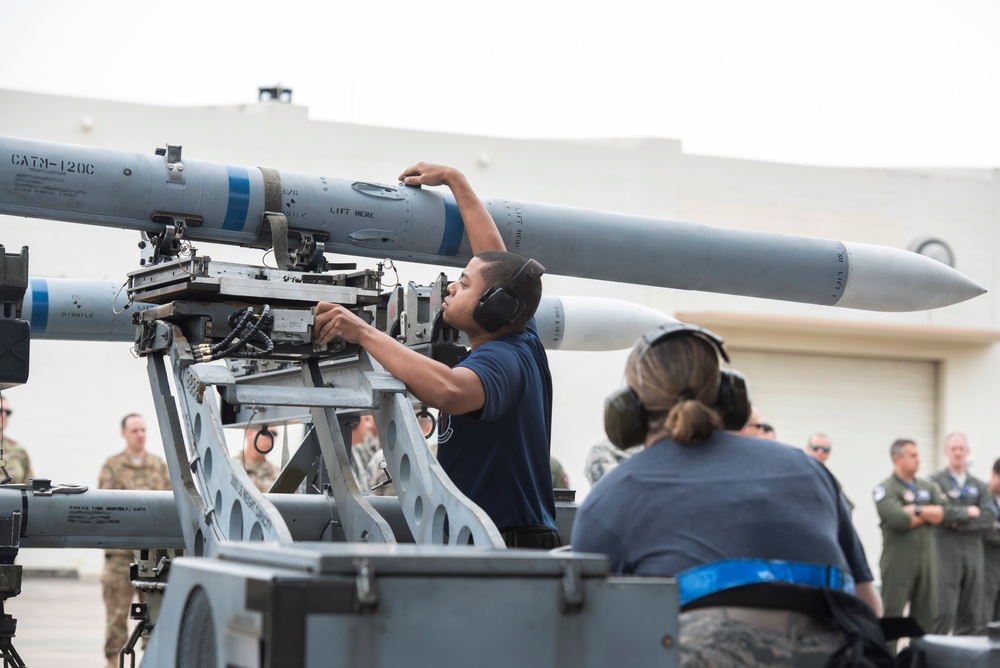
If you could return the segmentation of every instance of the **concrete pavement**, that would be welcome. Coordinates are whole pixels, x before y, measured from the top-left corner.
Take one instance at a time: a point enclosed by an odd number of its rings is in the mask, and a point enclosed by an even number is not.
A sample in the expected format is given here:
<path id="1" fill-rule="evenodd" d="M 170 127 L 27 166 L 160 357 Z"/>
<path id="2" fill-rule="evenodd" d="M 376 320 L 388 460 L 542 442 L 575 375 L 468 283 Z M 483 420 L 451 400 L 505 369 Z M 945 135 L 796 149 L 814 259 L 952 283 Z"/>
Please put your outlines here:
<path id="1" fill-rule="evenodd" d="M 36 577 L 26 572 L 23 577 L 21 594 L 5 603 L 4 610 L 18 621 L 13 646 L 28 668 L 104 668 L 106 664 L 103 655 L 104 629 L 104 609 L 99 578 L 95 576 L 73 577 Z M 137 653 L 137 666 L 141 654 Z"/>

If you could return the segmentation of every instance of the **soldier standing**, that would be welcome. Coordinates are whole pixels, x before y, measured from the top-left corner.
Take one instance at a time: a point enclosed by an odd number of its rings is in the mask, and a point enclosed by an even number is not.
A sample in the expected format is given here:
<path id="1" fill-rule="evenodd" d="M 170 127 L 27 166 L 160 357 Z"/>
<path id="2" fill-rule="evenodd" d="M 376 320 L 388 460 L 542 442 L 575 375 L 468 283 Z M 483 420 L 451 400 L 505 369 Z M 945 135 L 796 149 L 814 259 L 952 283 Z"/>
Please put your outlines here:
<path id="1" fill-rule="evenodd" d="M 381 447 L 378 438 L 378 434 L 374 419 L 371 415 L 361 415 L 352 428 L 352 436 L 351 459 L 352 469 L 358 486 L 362 493 L 368 493 L 372 485 L 371 479 L 372 475 L 369 471 L 369 464 Z"/>
<path id="2" fill-rule="evenodd" d="M 881 522 L 883 537 L 883 550 L 880 561 L 882 584 L 881 593 L 885 617 L 901 616 L 908 600 L 910 603 L 910 615 L 926 630 L 931 629 L 937 609 L 937 580 L 934 526 L 943 522 L 948 499 L 935 482 L 916 479 L 916 473 L 919 468 L 919 454 L 915 442 L 908 439 L 898 439 L 892 445 L 890 451 L 894 467 L 894 474 L 874 488 L 873 496 Z"/>
<path id="3" fill-rule="evenodd" d="M 948 467 L 930 477 L 949 496 L 949 505 L 942 522 L 936 531 L 939 591 L 938 596 L 938 608 L 933 634 L 946 635 L 953 631 L 955 635 L 973 635 L 979 632 L 984 623 L 981 617 L 983 608 L 982 599 L 984 583 L 983 534 L 993 527 L 991 496 L 985 483 L 968 474 L 967 463 L 969 448 L 966 437 L 960 433 L 951 433 L 947 436 L 944 451 Z"/>
<path id="4" fill-rule="evenodd" d="M 121 422 L 122 435 L 126 445 L 124 451 L 107 459 L 99 474 L 99 488 L 128 490 L 135 489 L 171 490 L 167 466 L 164 460 L 145 451 L 146 428 L 144 420 L 140 415 L 133 413 L 125 416 Z M 104 571 L 101 578 L 103 597 L 106 609 L 106 639 L 104 649 L 108 668 L 118 667 L 118 654 L 127 641 L 127 620 L 133 596 L 129 575 L 129 566 L 134 554 L 131 550 L 106 550 Z M 140 592 L 140 601 L 145 597 Z"/>
<path id="5" fill-rule="evenodd" d="M 253 484 L 262 492 L 267 492 L 277 477 L 278 473 L 277 468 L 266 459 L 266 455 L 274 448 L 275 433 L 267 429 L 257 430 L 250 429 L 246 432 L 244 447 L 241 454 L 234 458 L 239 461 Z"/>
<path id="6" fill-rule="evenodd" d="M 7 436 L 7 431 L 10 418 L 13 412 L 9 401 L 6 397 L 0 397 L 0 445 L 2 458 L 6 461 L 5 467 L 11 478 L 10 483 L 26 483 L 33 475 L 29 458 L 26 451 L 15 441 Z"/>
<path id="7" fill-rule="evenodd" d="M 806 453 L 826 465 L 826 461 L 829 459 L 832 449 L 832 441 L 827 435 L 819 432 L 815 432 L 808 437 Z M 839 480 L 834 475 L 834 481 L 836 482 L 838 490 L 848 509 L 851 514 L 856 506 L 853 503 L 843 492 L 842 486 Z"/>
<path id="8" fill-rule="evenodd" d="M 984 624 L 993 621 L 1000 621 L 1000 457 L 994 462 L 988 486 L 992 503 L 990 515 L 993 527 L 984 533 L 984 555 L 985 575 L 983 619 Z"/>

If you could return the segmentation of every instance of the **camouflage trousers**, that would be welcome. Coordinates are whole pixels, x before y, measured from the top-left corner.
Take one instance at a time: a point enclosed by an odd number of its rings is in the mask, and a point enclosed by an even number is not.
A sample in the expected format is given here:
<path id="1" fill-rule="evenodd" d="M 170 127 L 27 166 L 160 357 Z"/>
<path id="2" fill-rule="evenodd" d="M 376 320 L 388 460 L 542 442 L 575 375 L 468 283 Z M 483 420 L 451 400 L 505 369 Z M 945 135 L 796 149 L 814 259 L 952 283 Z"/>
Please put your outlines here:
<path id="1" fill-rule="evenodd" d="M 781 632 L 728 618 L 725 608 L 712 608 L 681 613 L 680 621 L 680 668 L 745 668 L 749 667 L 808 668 L 825 666 L 831 656 L 845 639 L 845 635 L 836 628 L 810 623 L 799 633 Z"/>
<path id="2" fill-rule="evenodd" d="M 104 568 L 101 579 L 103 598 L 106 611 L 106 617 L 104 655 L 109 658 L 117 656 L 128 640 L 128 623 L 130 608 L 135 592 L 130 583 L 129 576 L 129 566 L 133 559 L 131 552 L 121 554 L 106 554 Z M 144 601 L 146 596 L 140 592 L 139 600 Z"/>

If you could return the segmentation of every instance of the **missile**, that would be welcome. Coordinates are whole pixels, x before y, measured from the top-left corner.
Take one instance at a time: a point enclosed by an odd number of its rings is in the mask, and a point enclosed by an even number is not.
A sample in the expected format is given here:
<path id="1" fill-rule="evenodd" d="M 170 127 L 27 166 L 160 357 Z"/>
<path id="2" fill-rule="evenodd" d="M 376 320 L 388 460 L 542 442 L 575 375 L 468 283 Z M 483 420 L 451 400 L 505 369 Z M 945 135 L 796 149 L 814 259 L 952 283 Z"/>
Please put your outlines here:
<path id="1" fill-rule="evenodd" d="M 634 303 L 608 298 L 569 296 L 545 296 L 541 299 L 536 315 L 536 323 L 541 341 L 547 350 L 606 351 L 629 348 L 646 332 L 660 325 L 678 321 L 657 310 Z"/>
<path id="2" fill-rule="evenodd" d="M 169 491 L 89 489 L 71 493 L 37 493 L 29 487 L 23 490 L 24 485 L 0 485 L 0 516 L 8 517 L 14 510 L 22 513 L 20 546 L 26 548 L 91 548 L 114 549 L 184 548 L 184 543 L 174 493 Z M 340 525 L 334 500 L 326 494 L 264 494 L 285 519 L 295 541 L 344 540 L 342 533 L 329 534 L 331 524 Z M 414 542 L 396 497 L 366 496 L 377 511 L 390 525 L 397 539 L 403 542 Z"/>
<path id="3" fill-rule="evenodd" d="M 15 511 L 21 513 L 22 519 L 19 546 L 25 548 L 86 548 L 121 549 L 184 548 L 184 542 L 174 493 L 170 491 L 100 489 L 62 485 L 40 490 L 24 485 L 0 485 L 0 517 L 8 517 Z M 284 518 L 294 541 L 345 541 L 335 501 L 331 496 L 324 494 L 265 493 L 265 497 Z M 388 523 L 399 542 L 413 543 L 414 539 L 396 496 L 365 495 L 365 498 Z M 571 499 L 556 498 L 557 526 L 569 537 L 577 504 Z"/>
<path id="4" fill-rule="evenodd" d="M 271 232 L 263 223 L 266 212 L 283 214 L 290 229 L 323 244 L 324 252 L 462 267 L 472 254 L 455 201 L 448 190 L 390 185 L 183 159 L 178 145 L 151 155 L 0 136 L 0 214 L 117 227 L 157 235 L 169 224 L 183 229 L 187 240 L 269 248 Z M 910 311 L 938 308 L 970 299 L 986 292 L 979 284 L 946 265 L 908 251 L 876 245 L 745 230 L 500 199 L 483 199 L 510 251 L 539 260 L 551 274 L 878 311 Z"/>
<path id="5" fill-rule="evenodd" d="M 131 320 L 131 314 L 154 305 L 138 303 L 129 304 L 122 284 L 111 281 L 82 279 L 45 278 L 31 277 L 22 304 L 22 318 L 30 323 L 32 339 L 92 341 L 123 341 L 134 342 L 136 329 Z"/>
<path id="6" fill-rule="evenodd" d="M 156 305 L 137 302 L 128 305 L 122 284 L 104 280 L 30 277 L 22 308 L 22 318 L 30 323 L 32 339 L 135 342 L 135 329 L 130 314 Z M 543 296 L 536 313 L 536 322 L 543 345 L 549 350 L 604 351 L 628 348 L 646 331 L 666 322 L 676 322 L 673 318 L 651 308 L 629 302 L 607 298 L 568 296 Z"/>

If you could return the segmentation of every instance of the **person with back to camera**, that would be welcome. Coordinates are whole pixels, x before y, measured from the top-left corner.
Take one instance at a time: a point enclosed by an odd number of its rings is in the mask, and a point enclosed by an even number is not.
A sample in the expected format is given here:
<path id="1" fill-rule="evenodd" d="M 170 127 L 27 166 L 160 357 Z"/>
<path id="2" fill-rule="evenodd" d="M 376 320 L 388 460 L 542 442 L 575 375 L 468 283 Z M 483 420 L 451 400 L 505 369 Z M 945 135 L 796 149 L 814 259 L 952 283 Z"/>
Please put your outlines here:
<path id="1" fill-rule="evenodd" d="M 892 665 L 878 621 L 880 604 L 861 544 L 832 478 L 822 465 L 795 447 L 736 434 L 749 415 L 749 398 L 744 377 L 730 368 L 720 369 L 720 356 L 728 361 L 721 339 L 700 327 L 678 323 L 651 330 L 634 346 L 626 366 L 627 386 L 607 399 L 605 421 L 609 439 L 621 448 L 644 442 L 646 449 L 619 465 L 594 487 L 577 512 L 572 535 L 573 550 L 607 554 L 612 573 L 678 577 L 681 603 L 680 666 L 826 666 L 832 657 L 862 653 L 876 665 Z"/>
<path id="2" fill-rule="evenodd" d="M 499 529 L 508 547 L 551 549 L 563 544 L 555 525 L 555 506 L 550 467 L 552 384 L 546 354 L 537 333 L 534 317 L 541 295 L 541 276 L 545 270 L 538 262 L 507 252 L 496 224 L 463 175 L 453 168 L 419 162 L 399 175 L 405 186 L 449 186 L 474 254 L 458 280 L 451 283 L 442 305 L 443 321 L 466 334 L 472 349 L 453 368 L 412 350 L 342 306 L 321 301 L 315 309 L 314 342 L 324 344 L 338 336 L 363 348 L 424 404 L 439 411 L 438 461 L 459 490 L 486 512 Z"/>

